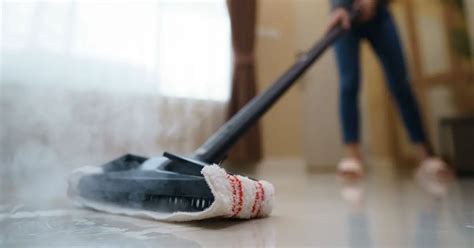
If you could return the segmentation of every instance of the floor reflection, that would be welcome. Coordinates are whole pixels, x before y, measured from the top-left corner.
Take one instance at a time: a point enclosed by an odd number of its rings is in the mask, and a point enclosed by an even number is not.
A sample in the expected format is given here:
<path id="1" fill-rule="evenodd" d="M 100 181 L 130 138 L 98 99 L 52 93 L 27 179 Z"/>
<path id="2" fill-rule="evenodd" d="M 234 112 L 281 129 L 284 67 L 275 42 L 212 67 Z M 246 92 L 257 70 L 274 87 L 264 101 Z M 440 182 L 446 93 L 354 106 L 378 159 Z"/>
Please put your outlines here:
<path id="1" fill-rule="evenodd" d="M 470 179 L 460 179 L 452 178 L 448 181 L 438 181 L 433 178 L 417 175 L 411 176 L 411 170 L 394 170 L 392 175 L 382 184 L 374 182 L 373 176 L 356 180 L 339 180 L 340 196 L 348 207 L 346 219 L 348 247 L 373 247 L 389 245 L 408 247 L 474 247 L 474 230 L 464 223 L 474 223 L 474 204 L 470 194 L 474 193 L 474 182 Z M 395 229 L 394 233 L 400 236 L 397 240 L 390 238 L 380 238 L 381 234 L 386 234 L 389 229 Z M 385 205 L 382 210 L 379 204 L 388 200 L 395 205 L 389 206 Z M 377 191 L 384 191 L 388 188 L 390 189 L 388 194 L 381 194 Z M 378 215 L 387 219 L 373 218 Z M 374 228 L 376 229 L 374 238 Z M 396 231 L 397 227 L 401 231 Z"/>
<path id="2" fill-rule="evenodd" d="M 0 215 L 0 246 L 47 246 L 116 247 L 131 247 L 149 245 L 155 247 L 275 247 L 276 235 L 273 222 L 270 218 L 251 220 L 252 221 L 238 220 L 214 219 L 183 223 L 168 223 L 107 214 L 81 209 L 60 209 L 28 211 L 23 208 L 12 207 L 7 209 L 4 205 Z"/>
<path id="3" fill-rule="evenodd" d="M 48 247 L 55 246 L 63 247 L 67 246 L 96 247 L 123 247 L 142 246 L 145 244 L 153 244 L 160 247 L 201 247 L 198 243 L 192 240 L 181 238 L 170 232 L 158 232 L 160 230 L 144 229 L 134 224 L 133 221 L 124 221 L 123 218 L 113 218 L 92 212 L 79 210 L 48 210 L 44 211 L 21 211 L 0 216 L 0 245 L 5 247 L 18 246 L 46 246 Z"/>
<path id="4" fill-rule="evenodd" d="M 440 241 L 437 235 L 439 231 L 438 222 L 440 211 L 440 200 L 433 198 L 431 206 L 427 206 L 426 208 L 422 208 L 417 217 L 417 225 L 415 237 L 416 237 L 416 247 L 440 247 Z"/>
<path id="5" fill-rule="evenodd" d="M 442 190 L 429 191 L 425 186 L 426 182 L 417 180 L 411 169 L 400 169 L 392 164 L 372 164 L 364 180 L 347 183 L 339 181 L 333 172 L 307 172 L 304 163 L 296 161 L 279 160 L 263 164 L 250 177 L 269 179 L 276 187 L 276 202 L 274 211 L 270 217 L 248 221 L 215 219 L 185 223 L 168 223 L 101 213 L 75 207 L 66 197 L 66 189 L 55 183 L 65 180 L 67 175 L 54 175 L 53 180 L 48 180 L 50 175 L 46 172 L 32 174 L 19 168 L 15 168 L 15 180 L 10 180 L 6 173 L 0 174 L 0 231 L 0 246 L 61 246 L 106 247 L 129 246 L 177 247 L 369 247 L 474 247 L 474 179 L 460 179 L 451 182 Z M 29 174 L 24 178 L 35 178 L 35 184 L 19 180 L 22 173 Z M 44 189 L 54 187 L 54 191 L 44 194 Z M 35 185 L 50 182 L 55 185 Z"/>
<path id="6" fill-rule="evenodd" d="M 347 216 L 348 238 L 350 247 L 358 248 L 361 247 L 373 247 L 371 238 L 369 218 L 367 214 L 366 204 L 365 199 L 364 180 L 360 178 L 356 180 L 346 181 L 342 183 L 341 195 L 343 199 L 347 202 L 349 206 L 349 210 Z"/>

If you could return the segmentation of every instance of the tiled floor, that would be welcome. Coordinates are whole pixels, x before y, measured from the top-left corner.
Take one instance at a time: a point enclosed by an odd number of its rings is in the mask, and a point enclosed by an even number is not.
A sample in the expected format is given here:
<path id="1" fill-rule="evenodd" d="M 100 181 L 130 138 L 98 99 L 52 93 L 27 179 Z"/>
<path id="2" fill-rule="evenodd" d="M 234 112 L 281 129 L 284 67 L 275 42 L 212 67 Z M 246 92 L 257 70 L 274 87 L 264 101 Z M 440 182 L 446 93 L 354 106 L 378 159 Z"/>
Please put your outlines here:
<path id="1" fill-rule="evenodd" d="M 365 181 L 355 185 L 345 185 L 336 179 L 333 173 L 308 173 L 300 160 L 275 160 L 265 162 L 256 173 L 257 177 L 266 179 L 275 184 L 277 201 L 273 214 L 268 218 L 249 221 L 216 220 L 179 224 L 159 222 L 105 214 L 77 208 L 65 197 L 64 175 L 53 175 L 47 172 L 30 175 L 24 170 L 24 181 L 17 179 L 22 177 L 3 173 L 0 178 L 0 246 L 30 246 L 61 247 L 65 246 L 102 247 L 135 246 L 142 247 L 291 247 L 301 246 L 322 247 L 474 247 L 474 179 L 459 179 L 452 183 L 444 196 L 427 192 L 413 178 L 410 170 L 397 170 L 394 165 L 372 163 L 370 172 Z"/>

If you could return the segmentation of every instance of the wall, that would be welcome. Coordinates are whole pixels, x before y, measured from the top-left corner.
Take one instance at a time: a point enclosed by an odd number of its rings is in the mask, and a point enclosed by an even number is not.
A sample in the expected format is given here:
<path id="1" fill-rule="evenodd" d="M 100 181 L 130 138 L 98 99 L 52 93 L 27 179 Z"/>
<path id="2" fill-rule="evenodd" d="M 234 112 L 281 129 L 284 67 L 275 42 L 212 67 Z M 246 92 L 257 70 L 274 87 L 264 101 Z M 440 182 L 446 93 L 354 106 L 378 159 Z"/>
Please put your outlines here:
<path id="1" fill-rule="evenodd" d="M 303 157 L 309 165 L 327 165 L 337 163 L 341 155 L 341 146 L 337 107 L 337 95 L 338 89 L 337 74 L 332 51 L 327 51 L 298 82 L 262 120 L 264 157 Z M 258 34 L 257 38 L 258 74 L 258 87 L 261 91 L 286 70 L 297 59 L 297 54 L 305 51 L 319 38 L 323 35 L 329 12 L 329 2 L 302 0 L 297 1 L 287 0 L 274 1 L 270 0 L 260 0 L 259 5 Z"/>
<path id="2" fill-rule="evenodd" d="M 310 164 L 321 164 L 325 165 L 337 163 L 341 155 L 341 147 L 337 109 L 337 74 L 332 51 L 328 51 L 309 70 L 299 81 L 274 107 L 262 120 L 264 157 L 302 157 Z M 268 86 L 290 66 L 295 62 L 298 54 L 305 51 L 319 38 L 323 35 L 329 12 L 329 1 L 287 0 L 260 0 L 259 5 L 259 11 L 257 45 L 258 87 L 260 91 Z"/>
<path id="3" fill-rule="evenodd" d="M 295 26 L 295 3 L 299 1 L 290 1 L 260 0 L 258 8 L 257 47 L 257 62 L 258 90 L 261 91 L 267 87 L 283 73 L 295 60 L 296 51 L 295 46 L 296 33 Z M 289 91 L 263 118 L 260 124 L 262 128 L 263 144 L 264 157 L 293 157 L 302 155 L 302 144 L 301 139 L 302 135 L 301 90 L 296 86 Z"/>
<path id="4" fill-rule="evenodd" d="M 329 49 L 314 64 L 302 79 L 303 94 L 302 92 L 304 116 L 302 116 L 304 125 L 303 127 L 304 133 L 303 141 L 304 147 L 304 156 L 307 163 L 311 166 L 330 166 L 335 164 L 340 159 L 342 152 L 340 133 L 340 126 L 338 120 L 338 78 L 333 51 Z M 305 51 L 324 35 L 329 15 L 329 1 L 296 1 L 297 21 L 296 29 L 298 41 L 297 42 L 298 50 Z"/>
<path id="5" fill-rule="evenodd" d="M 326 53 L 262 120 L 261 124 L 263 132 L 263 148 L 265 157 L 304 157 L 307 163 L 317 165 L 327 165 L 336 163 L 341 155 L 341 147 L 337 107 L 338 78 L 332 51 Z M 307 49 L 319 37 L 323 34 L 329 12 L 328 1 L 292 0 L 259 0 L 259 11 L 257 44 L 258 68 L 258 90 L 264 89 L 295 61 L 297 54 Z M 362 132 L 363 148 L 366 153 L 376 157 L 393 158 L 411 156 L 412 150 L 396 109 L 387 90 L 378 60 L 365 43 L 362 47 L 362 91 L 360 106 L 362 118 Z M 440 113 L 436 112 L 440 104 L 451 105 L 439 86 L 431 93 L 430 86 L 413 80 L 413 86 L 424 114 L 431 138 L 436 141 L 436 122 Z M 415 74 L 415 62 L 414 55 L 428 51 L 412 45 L 413 41 L 412 36 L 422 36 L 421 32 L 409 33 L 407 3 L 415 4 L 407 0 L 392 1 L 391 8 L 398 25 L 411 74 Z M 420 22 L 421 16 L 415 15 L 415 25 L 433 25 L 439 22 L 426 8 L 417 5 L 417 11 L 421 11 L 426 20 Z M 472 1 L 466 1 L 470 23 L 469 27 L 472 33 Z M 431 62 L 442 63 L 437 59 L 427 59 Z M 427 4 L 420 0 L 417 4 Z M 439 68 L 438 64 L 431 67 Z M 428 49 L 429 52 L 437 49 Z"/>

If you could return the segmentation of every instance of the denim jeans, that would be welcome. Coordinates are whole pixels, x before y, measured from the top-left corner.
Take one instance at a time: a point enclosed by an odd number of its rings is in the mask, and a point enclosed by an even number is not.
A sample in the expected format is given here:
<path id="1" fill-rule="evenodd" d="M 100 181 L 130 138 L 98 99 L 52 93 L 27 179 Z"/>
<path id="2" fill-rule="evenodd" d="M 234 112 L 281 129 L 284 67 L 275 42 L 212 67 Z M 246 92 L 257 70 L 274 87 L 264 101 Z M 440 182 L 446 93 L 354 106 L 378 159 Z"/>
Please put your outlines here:
<path id="1" fill-rule="evenodd" d="M 398 33 L 392 17 L 386 7 L 381 7 L 374 18 L 370 21 L 365 23 L 353 25 L 350 31 L 340 38 L 335 45 L 335 54 L 340 77 L 340 94 L 339 105 L 340 117 L 343 134 L 344 143 L 355 143 L 359 142 L 359 117 L 358 100 L 360 80 L 360 40 L 367 39 L 382 64 L 386 81 L 391 94 L 395 100 L 402 117 L 405 126 L 408 131 L 410 139 L 413 143 L 426 143 L 426 139 L 417 103 L 412 91 L 401 45 Z"/>

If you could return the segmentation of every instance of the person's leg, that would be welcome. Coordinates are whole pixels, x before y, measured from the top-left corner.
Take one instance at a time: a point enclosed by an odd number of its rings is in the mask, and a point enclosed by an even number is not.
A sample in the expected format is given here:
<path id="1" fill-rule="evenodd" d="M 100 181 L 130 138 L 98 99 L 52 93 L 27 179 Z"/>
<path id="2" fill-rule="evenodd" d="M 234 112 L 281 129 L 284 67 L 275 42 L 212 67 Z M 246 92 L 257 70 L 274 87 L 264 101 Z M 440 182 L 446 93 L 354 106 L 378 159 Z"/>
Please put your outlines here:
<path id="1" fill-rule="evenodd" d="M 348 171 L 355 172 L 355 174 L 362 174 L 362 169 L 360 165 L 361 158 L 361 154 L 359 150 L 359 116 L 358 103 L 359 81 L 359 43 L 360 39 L 358 35 L 355 31 L 351 30 L 340 38 L 335 45 L 335 50 L 336 60 L 340 78 L 339 103 L 339 113 L 343 139 L 346 151 L 346 156 L 350 158 L 352 161 L 348 163 L 343 160 L 340 164 L 338 169 L 341 171 Z"/>
<path id="2" fill-rule="evenodd" d="M 360 158 L 360 153 L 358 153 L 357 145 L 359 141 L 359 117 L 358 102 L 359 80 L 359 41 L 360 39 L 354 31 L 350 31 L 339 39 L 335 44 L 335 52 L 337 65 L 339 72 L 340 81 L 339 98 L 339 114 L 343 138 L 343 142 L 347 145 L 348 155 Z"/>
<path id="3" fill-rule="evenodd" d="M 383 66 L 389 89 L 397 104 L 405 126 L 408 132 L 410 139 L 415 145 L 415 149 L 417 157 L 420 161 L 428 158 L 431 154 L 431 150 L 422 123 L 418 106 L 410 85 L 409 78 L 401 45 L 396 27 L 391 16 L 386 9 L 382 9 L 378 15 L 374 20 L 367 24 L 364 30 L 364 35 L 369 41 L 375 52 L 379 58 Z"/>

